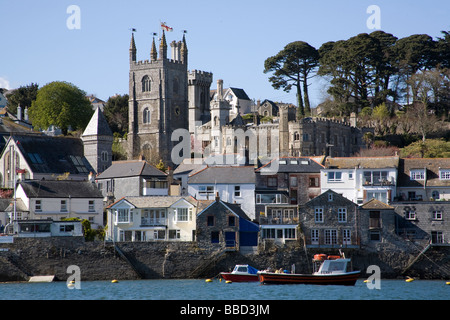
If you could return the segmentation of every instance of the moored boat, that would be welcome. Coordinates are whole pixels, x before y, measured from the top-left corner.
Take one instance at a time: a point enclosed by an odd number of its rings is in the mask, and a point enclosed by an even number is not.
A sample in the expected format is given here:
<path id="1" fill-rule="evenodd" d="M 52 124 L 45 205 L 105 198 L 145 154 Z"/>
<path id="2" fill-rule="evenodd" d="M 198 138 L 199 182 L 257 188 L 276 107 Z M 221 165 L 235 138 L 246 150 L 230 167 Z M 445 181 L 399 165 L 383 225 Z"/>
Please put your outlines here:
<path id="1" fill-rule="evenodd" d="M 227 281 L 238 282 L 247 282 L 258 281 L 258 270 L 254 268 L 249 265 L 236 265 L 233 270 L 232 272 L 222 272 L 221 271 L 220 276 Z"/>
<path id="2" fill-rule="evenodd" d="M 274 272 L 262 271 L 258 272 L 259 281 L 263 284 L 305 284 L 328 285 L 346 285 L 351 286 L 355 284 L 360 274 L 360 271 L 347 271 L 347 268 L 351 260 L 340 256 L 327 256 L 323 254 L 318 255 L 314 255 L 313 264 L 316 271 L 311 274 L 302 274 L 278 272 Z"/>

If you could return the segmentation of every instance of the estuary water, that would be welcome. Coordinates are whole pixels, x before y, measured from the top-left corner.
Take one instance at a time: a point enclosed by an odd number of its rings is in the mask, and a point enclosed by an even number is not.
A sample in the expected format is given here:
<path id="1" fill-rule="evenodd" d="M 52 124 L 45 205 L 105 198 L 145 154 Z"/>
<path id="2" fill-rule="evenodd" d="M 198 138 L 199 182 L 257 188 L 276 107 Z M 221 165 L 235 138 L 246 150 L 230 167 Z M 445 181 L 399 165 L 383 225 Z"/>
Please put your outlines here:
<path id="1" fill-rule="evenodd" d="M 358 280 L 355 286 L 343 286 L 295 285 L 262 285 L 258 282 L 244 283 L 226 283 L 216 279 L 211 282 L 205 282 L 205 280 L 144 280 L 122 281 L 115 283 L 108 281 L 79 281 L 80 288 L 69 288 L 65 282 L 39 283 L 0 283 L 0 300 L 189 300 L 193 301 L 210 300 L 244 300 L 248 301 L 291 300 L 450 300 L 450 287 L 445 280 L 416 280 L 408 283 L 403 280 L 380 280 L 380 289 L 370 289 L 363 279 Z"/>

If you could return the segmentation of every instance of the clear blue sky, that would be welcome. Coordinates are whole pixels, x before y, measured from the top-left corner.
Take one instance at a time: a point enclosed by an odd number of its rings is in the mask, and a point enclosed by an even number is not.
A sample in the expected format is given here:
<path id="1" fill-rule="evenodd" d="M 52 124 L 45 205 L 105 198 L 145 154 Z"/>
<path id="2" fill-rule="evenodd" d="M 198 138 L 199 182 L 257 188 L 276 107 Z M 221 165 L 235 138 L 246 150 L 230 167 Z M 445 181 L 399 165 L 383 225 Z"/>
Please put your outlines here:
<path id="1" fill-rule="evenodd" d="M 212 88 L 216 88 L 216 79 L 223 79 L 225 87 L 243 88 L 252 99 L 266 99 L 295 103 L 295 92 L 287 93 L 281 90 L 274 90 L 268 81 L 269 75 L 263 73 L 265 59 L 279 52 L 288 43 L 299 40 L 307 42 L 317 48 L 327 41 L 345 40 L 360 33 L 368 33 L 375 31 L 368 28 L 366 23 L 371 14 L 366 12 L 369 5 L 376 5 L 380 8 L 381 30 L 391 33 L 399 38 L 415 34 L 427 34 L 435 38 L 441 36 L 440 30 L 450 30 L 450 0 L 389 0 L 325 0 L 319 1 L 287 0 L 269 1 L 240 0 L 214 1 L 208 0 L 128 1 L 74 0 L 14 1 L 0 0 L 0 28 L 2 36 L 2 48 L 0 52 L 0 87 L 16 88 L 34 82 L 41 86 L 56 80 L 71 82 L 89 94 L 93 94 L 106 101 L 111 95 L 128 93 L 129 49 L 131 33 L 130 28 L 138 29 L 135 35 L 138 60 L 149 59 L 153 31 L 160 33 L 160 21 L 164 21 L 175 30 L 166 34 L 168 42 L 181 40 L 184 30 L 188 31 L 186 36 L 189 53 L 188 68 L 212 72 L 214 76 Z M 322 101 L 326 93 L 326 82 L 315 77 L 311 86 L 311 98 L 313 107 Z M 69 29 L 66 22 L 73 15 L 66 11 L 71 4 L 80 8 L 80 29 Z"/>

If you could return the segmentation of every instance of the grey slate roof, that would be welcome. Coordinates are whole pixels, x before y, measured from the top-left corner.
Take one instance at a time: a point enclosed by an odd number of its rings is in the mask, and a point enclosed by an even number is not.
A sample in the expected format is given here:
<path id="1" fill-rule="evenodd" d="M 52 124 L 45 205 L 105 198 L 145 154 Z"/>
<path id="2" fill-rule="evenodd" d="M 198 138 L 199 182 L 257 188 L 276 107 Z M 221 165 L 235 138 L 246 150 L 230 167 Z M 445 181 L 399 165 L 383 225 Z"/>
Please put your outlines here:
<path id="1" fill-rule="evenodd" d="M 112 132 L 106 120 L 106 119 L 100 109 L 100 108 L 97 107 L 94 113 L 84 131 L 82 135 L 82 136 L 97 135 L 109 136 L 113 136 Z"/>
<path id="2" fill-rule="evenodd" d="M 98 180 L 125 177 L 142 176 L 146 177 L 150 176 L 155 177 L 166 177 L 167 174 L 159 170 L 155 167 L 151 165 L 147 162 L 143 160 L 127 160 L 123 161 L 116 161 L 112 163 L 113 164 L 97 177 Z"/>
<path id="3" fill-rule="evenodd" d="M 440 177 L 439 169 L 450 169 L 450 158 L 405 158 L 400 160 L 400 164 L 398 170 L 398 180 L 397 187 L 423 187 L 426 182 L 426 186 L 445 187 L 450 187 L 450 180 L 441 180 Z M 411 180 L 410 175 L 410 169 L 422 169 L 426 168 L 426 180 Z"/>
<path id="4" fill-rule="evenodd" d="M 188 183 L 191 184 L 199 184 L 203 183 L 214 184 L 214 183 L 221 184 L 255 184 L 255 174 L 254 167 L 244 166 L 236 166 L 232 167 L 224 166 L 218 166 L 216 167 L 208 167 L 204 169 L 189 176 Z"/>
<path id="5" fill-rule="evenodd" d="M 84 156 L 84 150 L 82 141 L 78 138 L 62 137 L 53 137 L 42 135 L 13 135 L 11 137 L 16 143 L 21 152 L 31 169 L 35 173 L 64 174 L 64 173 L 88 175 L 90 171 L 95 171 Z"/>
<path id="6" fill-rule="evenodd" d="M 337 158 L 328 157 L 325 161 L 325 167 L 331 169 L 331 168 L 342 169 L 367 168 L 373 169 L 392 168 L 398 168 L 399 162 L 399 156 L 382 156 L 380 157 L 335 157 Z"/>
<path id="7" fill-rule="evenodd" d="M 94 183 L 87 181 L 65 180 L 26 180 L 19 183 L 28 198 L 103 198 L 103 196 Z"/>
<path id="8" fill-rule="evenodd" d="M 275 159 L 271 161 L 267 164 L 256 170 L 258 172 L 263 173 L 266 171 L 270 170 L 272 166 L 278 166 L 277 172 L 282 173 L 320 173 L 320 170 L 324 167 L 320 163 L 309 157 L 280 157 L 282 158 Z"/>

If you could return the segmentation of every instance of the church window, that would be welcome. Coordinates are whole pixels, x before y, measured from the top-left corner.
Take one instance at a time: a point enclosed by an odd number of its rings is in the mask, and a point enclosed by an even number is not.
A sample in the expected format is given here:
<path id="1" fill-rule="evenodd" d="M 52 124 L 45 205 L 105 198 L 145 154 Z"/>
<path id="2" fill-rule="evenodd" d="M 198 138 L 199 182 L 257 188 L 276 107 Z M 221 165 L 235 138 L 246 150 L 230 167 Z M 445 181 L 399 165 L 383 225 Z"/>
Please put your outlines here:
<path id="1" fill-rule="evenodd" d="M 151 117 L 150 110 L 147 108 L 146 107 L 143 111 L 143 122 L 144 124 L 148 123 L 147 124 L 151 123 Z"/>
<path id="2" fill-rule="evenodd" d="M 142 82 L 142 92 L 150 92 L 151 88 L 151 81 L 150 79 L 147 75 L 143 77 Z"/>
<path id="3" fill-rule="evenodd" d="M 216 115 L 214 118 L 214 124 L 215 126 L 219 126 L 219 119 Z"/>
<path id="4" fill-rule="evenodd" d="M 294 132 L 294 140 L 296 141 L 300 140 L 300 136 L 298 132 Z"/>
<path id="5" fill-rule="evenodd" d="M 102 151 L 101 156 L 101 160 L 104 162 L 108 161 L 108 152 L 106 151 Z"/>

